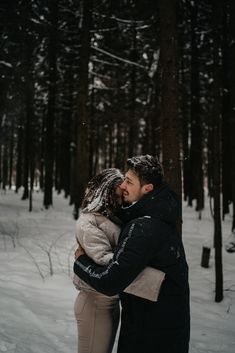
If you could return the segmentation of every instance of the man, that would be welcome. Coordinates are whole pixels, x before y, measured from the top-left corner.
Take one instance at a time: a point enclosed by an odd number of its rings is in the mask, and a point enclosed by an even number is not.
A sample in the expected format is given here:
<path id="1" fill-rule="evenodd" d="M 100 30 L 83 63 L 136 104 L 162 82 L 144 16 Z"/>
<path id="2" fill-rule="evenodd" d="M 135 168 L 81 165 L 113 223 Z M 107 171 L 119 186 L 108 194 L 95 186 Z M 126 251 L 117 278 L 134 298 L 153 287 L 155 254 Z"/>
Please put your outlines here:
<path id="1" fill-rule="evenodd" d="M 128 170 L 125 175 L 125 180 L 121 185 L 124 201 L 132 204 L 128 207 L 123 208 L 120 216 L 124 224 L 119 243 L 112 260 L 107 266 L 98 266 L 85 255 L 79 256 L 74 265 L 75 273 L 97 290 L 107 295 L 112 295 L 120 293 L 122 312 L 120 334 L 118 344 L 118 353 L 188 353 L 190 324 L 189 301 L 188 268 L 181 239 L 176 228 L 176 221 L 181 215 L 180 203 L 175 195 L 164 181 L 162 168 L 157 158 L 147 155 L 133 158 L 127 160 Z M 157 302 L 150 301 L 127 293 L 122 292 L 147 265 L 165 272 L 165 277 Z"/>

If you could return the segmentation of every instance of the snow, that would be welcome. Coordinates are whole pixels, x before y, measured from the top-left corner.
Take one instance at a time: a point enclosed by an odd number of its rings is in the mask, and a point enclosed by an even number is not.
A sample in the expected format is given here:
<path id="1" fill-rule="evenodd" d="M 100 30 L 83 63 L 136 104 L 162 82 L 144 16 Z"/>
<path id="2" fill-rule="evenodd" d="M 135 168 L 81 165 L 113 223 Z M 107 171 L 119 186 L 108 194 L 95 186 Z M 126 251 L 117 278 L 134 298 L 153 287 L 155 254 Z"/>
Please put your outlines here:
<path id="1" fill-rule="evenodd" d="M 2 61 L 0 61 L 0 65 L 1 65 L 5 66 L 9 68 L 13 68 L 12 64 L 8 62 Z"/>
<path id="2" fill-rule="evenodd" d="M 7 191 L 6 195 L 0 194 L 0 352 L 15 353 L 37 353 L 41 352 L 50 353 L 57 352 L 59 353 L 76 352 L 76 329 L 73 314 L 73 303 L 77 293 L 73 286 L 71 279 L 72 274 L 73 250 L 75 245 L 74 232 L 75 223 L 72 218 L 72 209 L 67 205 L 69 201 L 57 196 L 55 202 L 56 208 L 46 211 L 41 209 L 42 195 L 35 193 L 35 204 L 33 213 L 29 213 L 27 201 L 20 201 L 20 195 L 15 195 L 12 191 Z M 50 275 L 49 253 L 51 255 L 53 275 Z M 16 244 L 14 248 L 12 239 Z"/>
<path id="3" fill-rule="evenodd" d="M 159 60 L 160 54 L 160 50 L 156 50 L 158 51 L 154 51 L 153 56 L 153 61 L 150 67 L 148 74 L 150 78 L 153 78 L 155 74 L 157 71 Z"/>
<path id="4" fill-rule="evenodd" d="M 28 213 L 28 202 L 20 199 L 21 194 L 16 194 L 10 189 L 6 193 L 0 192 L 0 352 L 15 353 L 71 353 L 77 351 L 76 343 L 77 337 L 76 326 L 73 313 L 73 306 L 77 293 L 72 283 L 73 252 L 76 246 L 75 237 L 75 222 L 72 217 L 72 206 L 68 206 L 68 201 L 61 195 L 54 194 L 54 207 L 48 211 L 41 208 L 43 195 L 39 192 L 33 193 L 34 205 L 33 212 Z M 206 210 L 202 214 L 202 221 L 198 220 L 197 213 L 191 208 L 184 205 L 183 237 L 190 270 L 191 304 L 191 342 L 190 353 L 234 353 L 235 341 L 235 311 L 234 307 L 235 295 L 235 253 L 228 253 L 223 249 L 224 279 L 224 300 L 220 303 L 214 303 L 215 289 L 214 258 L 214 251 L 211 252 L 209 269 L 201 268 L 200 263 L 201 259 L 202 245 L 206 242 L 212 243 L 213 235 L 213 225 L 208 204 Z M 231 222 L 231 215 L 223 223 L 223 243 L 225 244 L 230 234 Z M 116 353 L 116 342 L 113 353 Z"/>

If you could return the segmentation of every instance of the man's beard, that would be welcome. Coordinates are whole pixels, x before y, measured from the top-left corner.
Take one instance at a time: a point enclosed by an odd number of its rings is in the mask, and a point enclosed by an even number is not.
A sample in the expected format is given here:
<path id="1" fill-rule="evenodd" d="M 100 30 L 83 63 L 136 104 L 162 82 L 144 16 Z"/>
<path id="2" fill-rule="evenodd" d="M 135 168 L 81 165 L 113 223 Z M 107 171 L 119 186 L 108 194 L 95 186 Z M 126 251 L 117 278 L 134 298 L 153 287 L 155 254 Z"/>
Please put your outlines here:
<path id="1" fill-rule="evenodd" d="M 126 207 L 131 205 L 131 202 L 130 201 L 126 201 L 124 198 L 124 196 L 122 196 L 122 207 Z"/>

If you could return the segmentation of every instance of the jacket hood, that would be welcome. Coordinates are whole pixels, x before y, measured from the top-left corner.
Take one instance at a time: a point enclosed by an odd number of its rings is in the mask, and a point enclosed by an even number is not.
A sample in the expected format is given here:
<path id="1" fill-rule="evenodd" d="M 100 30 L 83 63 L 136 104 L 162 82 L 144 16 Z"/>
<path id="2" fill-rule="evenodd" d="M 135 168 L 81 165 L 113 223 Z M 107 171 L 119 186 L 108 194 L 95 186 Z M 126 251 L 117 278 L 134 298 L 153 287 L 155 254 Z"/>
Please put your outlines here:
<path id="1" fill-rule="evenodd" d="M 151 192 L 143 196 L 140 200 L 133 204 L 127 207 L 122 208 L 119 216 L 123 222 L 128 222 L 134 219 L 139 217 L 148 216 L 159 219 L 167 223 L 174 224 L 175 226 L 177 219 L 181 218 L 181 204 L 178 197 L 169 187 L 166 182 Z"/>

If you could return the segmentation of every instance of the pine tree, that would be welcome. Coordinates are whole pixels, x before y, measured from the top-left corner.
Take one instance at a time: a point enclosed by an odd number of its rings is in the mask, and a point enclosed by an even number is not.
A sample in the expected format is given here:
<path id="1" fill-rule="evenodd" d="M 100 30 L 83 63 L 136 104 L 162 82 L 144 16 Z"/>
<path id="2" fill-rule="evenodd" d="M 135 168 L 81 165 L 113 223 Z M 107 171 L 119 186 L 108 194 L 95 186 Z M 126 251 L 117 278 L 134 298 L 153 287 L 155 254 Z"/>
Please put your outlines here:
<path id="1" fill-rule="evenodd" d="M 46 131 L 45 138 L 45 183 L 44 198 L 43 203 L 45 208 L 49 208 L 53 203 L 53 190 L 54 158 L 55 148 L 54 150 L 55 130 L 55 118 L 56 100 L 56 96 L 57 66 L 58 38 L 58 2 L 55 0 L 50 0 L 48 4 L 49 8 L 48 20 L 49 24 L 48 41 L 48 99 L 46 119 L 45 127 Z"/>
<path id="2" fill-rule="evenodd" d="M 89 170 L 89 147 L 88 143 L 89 139 L 88 132 L 88 112 L 87 108 L 88 96 L 88 68 L 90 53 L 90 32 L 92 24 L 92 14 L 93 0 L 85 0 L 82 2 L 83 8 L 82 17 L 81 40 L 81 45 L 79 65 L 79 79 L 77 103 L 76 114 L 76 155 L 75 159 L 74 200 L 74 215 L 76 219 L 78 216 L 78 211 L 81 204 L 87 182 L 88 182 Z"/>
<path id="3" fill-rule="evenodd" d="M 162 141 L 162 155 L 166 179 L 180 197 L 182 192 L 181 181 L 180 148 L 179 124 L 178 105 L 178 85 L 177 62 L 177 1 L 168 1 L 159 0 L 160 18 L 160 48 L 162 77 L 161 98 L 161 119 Z"/>
<path id="4" fill-rule="evenodd" d="M 213 29 L 213 56 L 214 72 L 213 93 L 214 99 L 212 117 L 213 115 L 213 152 L 214 156 L 213 161 L 213 184 L 214 216 L 214 235 L 215 257 L 215 275 L 216 279 L 215 284 L 215 301 L 218 302 L 222 301 L 223 297 L 223 282 L 222 259 L 222 244 L 221 211 L 220 199 L 221 187 L 220 169 L 221 167 L 221 97 L 220 93 L 221 81 L 221 59 L 219 55 L 221 48 L 222 17 L 222 7 L 220 1 L 216 0 L 213 5 L 212 17 Z"/>

